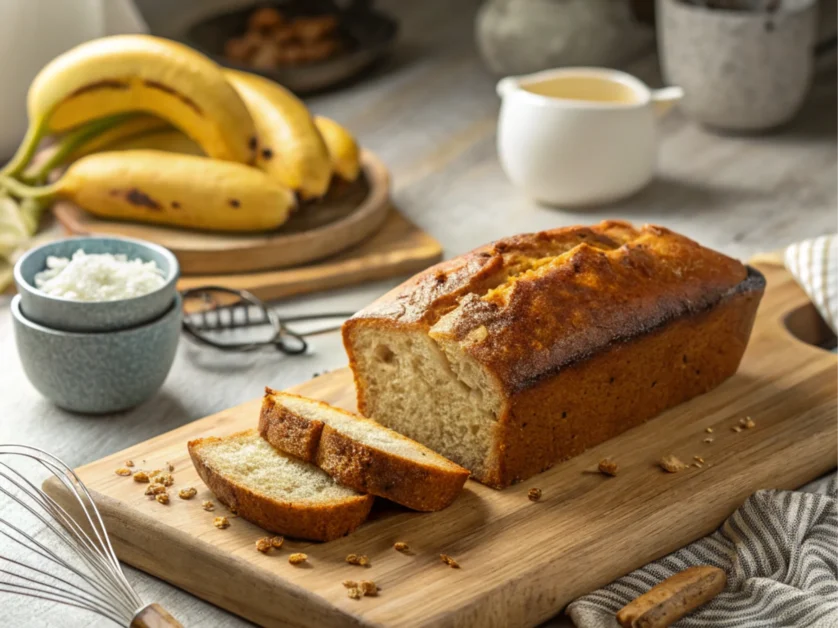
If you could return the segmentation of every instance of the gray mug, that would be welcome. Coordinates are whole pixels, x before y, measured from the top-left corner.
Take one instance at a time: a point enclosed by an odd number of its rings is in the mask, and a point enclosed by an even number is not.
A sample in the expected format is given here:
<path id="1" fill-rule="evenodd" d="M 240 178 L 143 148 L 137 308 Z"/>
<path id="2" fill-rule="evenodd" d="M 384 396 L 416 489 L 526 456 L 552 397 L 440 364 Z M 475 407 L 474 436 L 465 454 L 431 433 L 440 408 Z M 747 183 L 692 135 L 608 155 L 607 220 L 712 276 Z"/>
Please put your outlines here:
<path id="1" fill-rule="evenodd" d="M 810 88 L 813 69 L 817 14 L 817 0 L 780 0 L 773 11 L 712 9 L 683 0 L 658 0 L 658 48 L 665 82 L 682 86 L 685 94 L 680 108 L 689 117 L 713 129 L 731 132 L 756 132 L 779 126 L 790 120 L 800 109 Z"/>

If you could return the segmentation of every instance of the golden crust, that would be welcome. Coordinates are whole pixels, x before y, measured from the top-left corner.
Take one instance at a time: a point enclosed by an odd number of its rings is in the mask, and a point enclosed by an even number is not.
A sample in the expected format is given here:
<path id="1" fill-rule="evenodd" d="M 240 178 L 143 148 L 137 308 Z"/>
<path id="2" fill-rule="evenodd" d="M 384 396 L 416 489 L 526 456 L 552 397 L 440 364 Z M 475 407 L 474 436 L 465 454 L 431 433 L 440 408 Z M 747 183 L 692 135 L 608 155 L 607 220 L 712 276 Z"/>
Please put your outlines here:
<path id="1" fill-rule="evenodd" d="M 469 475 L 468 471 L 428 450 L 429 463 L 406 458 L 359 442 L 322 423 L 299 415 L 282 406 L 281 397 L 286 395 L 303 399 L 314 406 L 320 405 L 334 412 L 342 412 L 356 421 L 368 422 L 376 429 L 387 429 L 371 420 L 341 410 L 318 401 L 266 389 L 260 420 L 260 432 L 274 447 L 292 454 L 292 449 L 300 449 L 299 445 L 290 434 L 316 434 L 315 454 L 310 460 L 340 483 L 357 491 L 383 497 L 412 509 L 420 511 L 438 511 L 450 505 L 460 493 Z M 410 446 L 422 450 L 428 448 L 388 429 L 396 438 L 409 442 Z M 284 424 L 293 426 L 287 430 Z"/>
<path id="2" fill-rule="evenodd" d="M 269 531 L 291 537 L 317 541 L 327 541 L 342 537 L 357 528 L 366 519 L 375 498 L 370 495 L 360 495 L 336 501 L 314 505 L 310 504 L 303 505 L 279 501 L 253 491 L 230 480 L 219 473 L 202 458 L 201 449 L 203 445 L 224 440 L 214 437 L 191 440 L 188 444 L 189 454 L 198 473 L 207 486 L 223 504 L 234 510 L 243 518 Z"/>
<path id="3" fill-rule="evenodd" d="M 274 447 L 310 463 L 315 463 L 322 432 L 324 425 L 322 421 L 305 418 L 294 413 L 275 401 L 276 391 L 266 386 L 259 418 L 258 428 L 260 435 L 268 441 Z"/>

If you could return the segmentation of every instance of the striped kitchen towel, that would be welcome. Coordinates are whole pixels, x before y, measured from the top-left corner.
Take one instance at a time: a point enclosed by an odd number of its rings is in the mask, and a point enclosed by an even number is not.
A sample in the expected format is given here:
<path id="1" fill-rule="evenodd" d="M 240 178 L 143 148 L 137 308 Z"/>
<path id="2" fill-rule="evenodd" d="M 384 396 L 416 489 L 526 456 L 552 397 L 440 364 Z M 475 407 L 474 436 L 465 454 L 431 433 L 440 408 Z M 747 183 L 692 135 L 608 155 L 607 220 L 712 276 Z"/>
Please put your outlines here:
<path id="1" fill-rule="evenodd" d="M 793 627 L 838 628 L 838 482 L 834 473 L 797 491 L 762 490 L 755 493 L 713 534 L 639 569 L 607 586 L 571 603 L 567 611 L 578 628 L 619 628 L 615 615 L 619 609 L 663 580 L 691 566 L 706 564 L 724 568 L 728 578 L 727 588 L 710 602 L 674 624 L 673 628 L 780 628 Z M 789 246 L 782 255 L 783 261 L 833 330 L 838 332 L 838 236 L 830 234 Z"/>
<path id="2" fill-rule="evenodd" d="M 698 565 L 714 565 L 725 570 L 728 577 L 727 588 L 707 604 L 675 623 L 672 628 L 764 628 L 795 627 L 838 628 L 838 489 L 837 474 L 833 473 L 797 491 L 762 490 L 755 493 L 714 533 L 634 572 L 597 591 L 576 600 L 567 609 L 577 628 L 620 628 L 614 616 L 618 610 L 659 582 L 691 566 Z"/>

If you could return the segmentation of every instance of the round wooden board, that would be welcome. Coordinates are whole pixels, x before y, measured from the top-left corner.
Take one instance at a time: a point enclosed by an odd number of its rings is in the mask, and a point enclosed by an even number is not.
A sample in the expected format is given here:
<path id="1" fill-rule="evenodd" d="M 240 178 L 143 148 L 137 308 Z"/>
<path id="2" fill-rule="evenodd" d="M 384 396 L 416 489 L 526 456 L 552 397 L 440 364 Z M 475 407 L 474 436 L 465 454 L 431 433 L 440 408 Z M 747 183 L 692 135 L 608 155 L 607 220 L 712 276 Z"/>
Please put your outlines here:
<path id="1" fill-rule="evenodd" d="M 379 229 L 388 214 L 390 180 L 389 173 L 379 158 L 369 151 L 362 151 L 362 176 L 352 184 L 335 185 L 321 201 L 304 206 L 280 229 L 268 233 L 238 234 L 205 232 L 140 223 L 103 220 L 66 201 L 58 201 L 52 208 L 56 218 L 72 235 L 114 235 L 147 240 L 169 248 L 179 260 L 182 274 L 216 274 L 239 273 L 296 266 L 333 255 L 358 243 Z"/>

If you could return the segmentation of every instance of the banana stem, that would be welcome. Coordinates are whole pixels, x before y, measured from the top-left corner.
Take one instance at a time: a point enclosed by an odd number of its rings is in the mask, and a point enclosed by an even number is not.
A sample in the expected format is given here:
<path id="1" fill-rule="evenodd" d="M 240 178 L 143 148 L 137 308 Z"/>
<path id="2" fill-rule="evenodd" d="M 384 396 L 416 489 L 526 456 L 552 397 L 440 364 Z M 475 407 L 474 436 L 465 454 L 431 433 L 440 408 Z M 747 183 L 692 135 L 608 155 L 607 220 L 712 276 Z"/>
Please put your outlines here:
<path id="1" fill-rule="evenodd" d="M 39 187 L 33 187 L 25 184 L 13 178 L 0 173 L 0 187 L 12 193 L 13 195 L 23 199 L 46 199 L 58 194 L 61 188 L 61 181 L 60 180 L 50 185 Z"/>
<path id="2" fill-rule="evenodd" d="M 47 127 L 46 120 L 46 115 L 35 124 L 28 127 L 26 134 L 21 144 L 13 157 L 0 171 L 0 176 L 4 176 L 13 177 L 19 174 L 28 164 L 34 155 Z"/>

